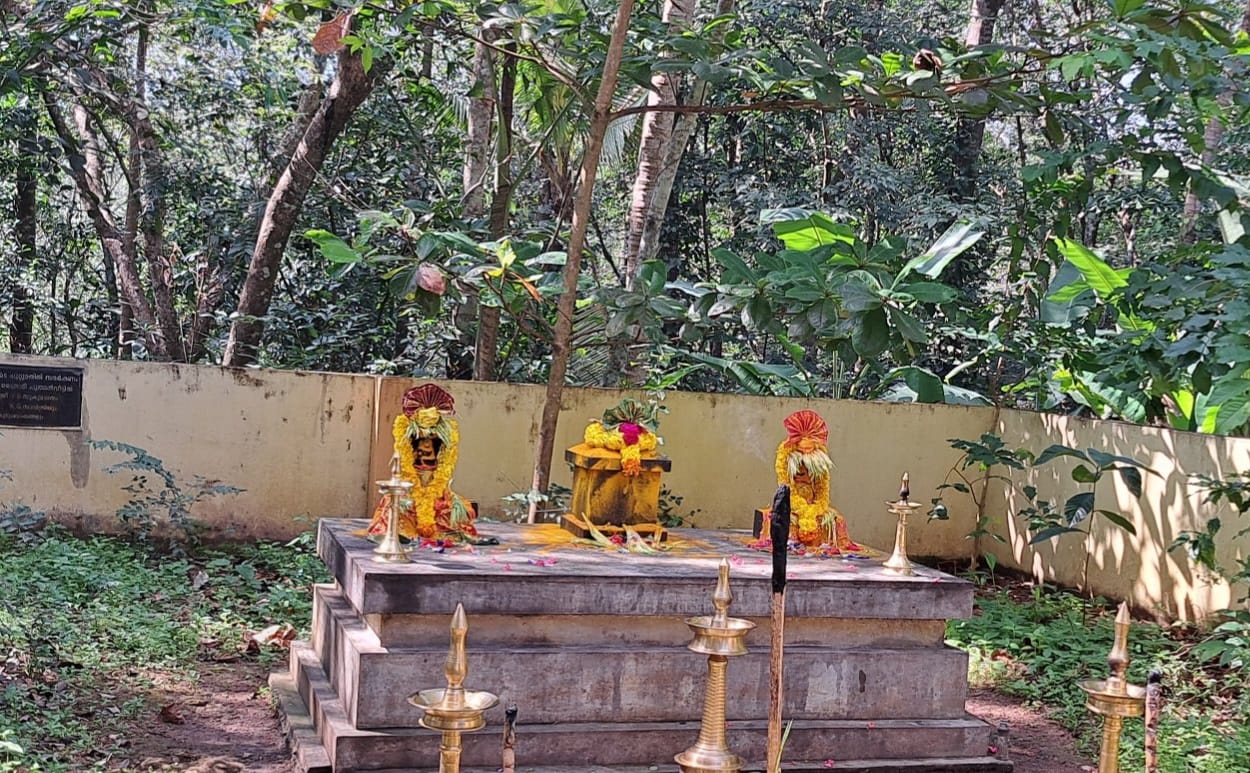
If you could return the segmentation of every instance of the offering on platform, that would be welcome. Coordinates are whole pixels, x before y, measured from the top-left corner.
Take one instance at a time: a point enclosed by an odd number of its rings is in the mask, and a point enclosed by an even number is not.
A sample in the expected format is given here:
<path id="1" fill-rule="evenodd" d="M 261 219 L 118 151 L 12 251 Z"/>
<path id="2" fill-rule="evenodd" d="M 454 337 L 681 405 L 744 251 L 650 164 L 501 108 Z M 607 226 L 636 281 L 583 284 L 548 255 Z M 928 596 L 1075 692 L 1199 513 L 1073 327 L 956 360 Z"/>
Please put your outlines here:
<path id="1" fill-rule="evenodd" d="M 598 532 L 609 536 L 626 535 L 631 532 L 657 540 L 663 538 L 664 531 L 658 522 L 661 475 L 671 469 L 671 461 L 658 453 L 658 407 L 627 398 L 604 413 L 602 419 L 592 420 L 584 432 L 584 442 L 567 449 L 565 457 L 573 469 L 573 490 L 569 513 L 562 522 L 568 531 L 584 538 Z"/>
<path id="2" fill-rule="evenodd" d="M 805 409 L 793 413 L 783 421 L 788 437 L 778 446 L 775 463 L 777 484 L 790 486 L 791 522 L 790 539 L 810 548 L 823 546 L 832 552 L 856 552 L 861 548 L 850 538 L 844 517 L 830 502 L 830 475 L 833 463 L 828 452 L 828 427 L 822 417 L 814 411 Z M 757 536 L 767 535 L 768 510 L 762 510 L 755 531 Z"/>
<path id="3" fill-rule="evenodd" d="M 408 389 L 403 396 L 401 413 L 395 417 L 393 427 L 394 449 L 399 458 L 399 478 L 412 484 L 409 496 L 400 502 L 398 532 L 404 538 L 477 540 L 476 513 L 473 504 L 451 490 L 450 485 L 457 463 L 460 437 L 454 414 L 454 400 L 448 392 L 433 383 Z M 388 494 L 378 504 L 368 530 L 370 535 L 381 535 L 386 532 L 391 502 Z"/>

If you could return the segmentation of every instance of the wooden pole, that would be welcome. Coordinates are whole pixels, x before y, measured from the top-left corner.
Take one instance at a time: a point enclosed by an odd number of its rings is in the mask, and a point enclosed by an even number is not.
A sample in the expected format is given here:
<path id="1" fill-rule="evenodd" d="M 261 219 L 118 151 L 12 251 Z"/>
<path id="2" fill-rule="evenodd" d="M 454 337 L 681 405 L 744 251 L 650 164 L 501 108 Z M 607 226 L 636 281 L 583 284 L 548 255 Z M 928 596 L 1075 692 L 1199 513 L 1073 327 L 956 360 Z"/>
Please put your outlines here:
<path id="1" fill-rule="evenodd" d="M 1157 729 L 1163 704 L 1162 672 L 1156 669 L 1151 671 L 1147 679 L 1145 710 L 1145 773 L 1158 773 Z"/>
<path id="2" fill-rule="evenodd" d="M 771 509 L 769 529 L 772 553 L 771 645 L 770 658 L 770 699 L 767 734 L 767 749 L 766 770 L 770 773 L 779 773 L 781 765 L 782 743 L 783 668 L 785 604 L 785 591 L 787 567 L 787 553 L 790 530 L 790 488 L 783 484 L 776 491 Z"/>
<path id="3" fill-rule="evenodd" d="M 515 753 L 514 749 L 516 737 L 515 729 L 518 712 L 518 708 L 514 703 L 505 708 L 505 722 L 503 736 L 502 773 L 515 773 Z"/>
<path id="4" fill-rule="evenodd" d="M 584 152 L 579 183 L 575 198 L 562 289 L 557 305 L 557 314 L 552 343 L 552 355 L 547 387 L 539 429 L 531 491 L 535 494 L 547 492 L 563 389 L 570 355 L 573 321 L 581 263 L 593 200 L 593 191 L 608 125 L 616 118 L 612 111 L 613 99 L 633 8 L 635 0 L 621 0 L 605 57 L 603 74 L 595 100 Z M 536 519 L 538 501 L 535 495 L 531 500 L 527 521 L 533 524 Z"/>

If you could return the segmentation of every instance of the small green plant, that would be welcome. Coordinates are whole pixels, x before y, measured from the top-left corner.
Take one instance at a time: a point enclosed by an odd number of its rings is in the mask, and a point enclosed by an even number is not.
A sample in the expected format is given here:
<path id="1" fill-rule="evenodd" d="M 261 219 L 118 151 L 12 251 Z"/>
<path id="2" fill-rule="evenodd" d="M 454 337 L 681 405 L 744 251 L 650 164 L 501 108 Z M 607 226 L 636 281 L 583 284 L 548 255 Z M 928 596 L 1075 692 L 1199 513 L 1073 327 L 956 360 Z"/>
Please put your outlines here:
<path id="1" fill-rule="evenodd" d="M 969 570 L 975 572 L 982 557 L 992 575 L 998 561 L 993 554 L 982 554 L 982 540 L 986 537 L 1005 543 L 1007 539 L 989 528 L 990 517 L 986 512 L 988 487 L 991 481 L 998 480 L 1014 485 L 1011 478 L 995 471 L 1000 468 L 1023 470 L 1030 456 L 1027 451 L 1008 449 L 1002 439 L 994 433 L 983 433 L 978 441 L 956 438 L 948 439 L 949 446 L 964 453 L 949 470 L 942 484 L 937 487 L 938 492 L 952 490 L 970 497 L 976 507 L 977 519 L 975 528 L 965 536 L 973 542 Z M 940 493 L 930 501 L 932 506 L 928 513 L 929 520 L 949 520 L 949 513 Z"/>
<path id="2" fill-rule="evenodd" d="M 1118 473 L 1132 494 L 1140 499 L 1143 487 L 1143 472 L 1156 474 L 1137 461 L 1127 457 L 1110 454 L 1091 448 L 1082 451 L 1065 445 L 1052 444 L 1032 461 L 1032 467 L 1038 467 L 1060 458 L 1072 458 L 1079 461 L 1071 472 L 1072 481 L 1090 487 L 1067 498 L 1060 508 L 1055 501 L 1039 499 L 1036 487 L 1029 485 L 1021 487 L 1029 504 L 1017 514 L 1027 522 L 1031 545 L 1074 533 L 1083 535 L 1087 543 L 1092 532 L 1093 517 L 1099 515 L 1117 527 L 1131 534 L 1136 535 L 1136 527 L 1120 513 L 1096 507 L 1097 484 L 1111 472 Z M 1093 552 L 1087 548 L 1082 568 L 1081 587 L 1087 587 L 1089 563 Z"/>
<path id="3" fill-rule="evenodd" d="M 90 445 L 94 448 L 116 451 L 129 456 L 125 460 L 105 467 L 104 471 L 110 474 L 133 473 L 130 483 L 122 487 L 132 497 L 115 512 L 129 532 L 140 540 L 148 541 L 154 528 L 163 523 L 174 529 L 183 538 L 195 541 L 201 526 L 192 518 L 192 508 L 198 503 L 210 497 L 242 493 L 242 489 L 196 475 L 189 481 L 182 480 L 175 472 L 166 468 L 162 460 L 139 447 L 110 440 L 91 440 Z"/>
<path id="4" fill-rule="evenodd" d="M 551 482 L 546 493 L 527 491 L 517 492 L 502 497 L 505 515 L 512 521 L 520 523 L 527 520 L 531 504 L 536 502 L 538 506 L 539 521 L 544 521 L 544 515 L 561 515 L 568 512 L 568 506 L 572 496 L 572 489 Z"/>
<path id="5" fill-rule="evenodd" d="M 1250 662 L 1250 612 L 1246 609 L 1225 609 L 1218 613 L 1223 621 L 1211 631 L 1211 635 L 1194 649 L 1195 655 L 1229 668 L 1244 669 Z M 1219 516 L 1208 519 L 1204 530 L 1182 532 L 1168 550 L 1184 550 L 1195 563 L 1215 576 L 1226 580 L 1231 584 L 1250 584 L 1250 556 L 1244 555 L 1237 559 L 1237 565 L 1231 568 L 1220 565 L 1216 556 L 1217 538 L 1223 528 L 1223 521 Z M 1226 479 L 1219 479 L 1204 475 L 1195 476 L 1198 486 L 1207 491 L 1205 502 L 1214 506 L 1224 502 L 1234 510 L 1240 520 L 1250 513 L 1250 473 L 1237 473 Z M 1237 539 L 1250 533 L 1250 525 L 1246 525 L 1234 533 L 1231 539 Z M 1245 606 L 1250 602 L 1250 592 L 1238 599 L 1238 604 Z"/>
<path id="6" fill-rule="evenodd" d="M 674 492 L 666 486 L 662 485 L 659 496 L 658 511 L 658 521 L 662 526 L 670 528 L 693 525 L 695 517 L 702 511 L 697 508 L 683 511 L 682 506 L 684 502 L 684 497 Z"/>

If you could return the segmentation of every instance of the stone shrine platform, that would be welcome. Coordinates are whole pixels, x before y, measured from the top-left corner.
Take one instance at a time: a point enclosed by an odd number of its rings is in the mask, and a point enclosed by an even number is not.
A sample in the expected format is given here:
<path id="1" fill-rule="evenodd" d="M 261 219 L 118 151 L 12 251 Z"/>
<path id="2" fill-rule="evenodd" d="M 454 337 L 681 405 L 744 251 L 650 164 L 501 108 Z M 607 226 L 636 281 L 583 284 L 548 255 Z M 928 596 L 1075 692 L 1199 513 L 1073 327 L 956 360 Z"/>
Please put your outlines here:
<path id="1" fill-rule="evenodd" d="M 518 705 L 517 771 L 677 772 L 673 756 L 696 741 L 701 715 L 707 658 L 685 649 L 691 637 L 684 618 L 710 614 L 719 560 L 731 559 L 732 616 L 752 619 L 758 626 L 746 639 L 750 652 L 728 664 L 728 745 L 749 762 L 746 770 L 763 770 L 769 688 L 770 555 L 750 548 L 746 532 L 674 529 L 664 555 L 618 554 L 580 542 L 556 525 L 479 524 L 482 533 L 500 538 L 499 547 L 414 548 L 410 564 L 389 564 L 374 560 L 363 520 L 321 520 L 317 548 L 336 582 L 314 587 L 313 641 L 292 646 L 289 674 L 274 674 L 269 682 L 282 707 L 301 771 L 432 771 L 438 768 L 438 734 L 417 727 L 420 713 L 405 700 L 418 689 L 443 686 L 451 613 L 462 602 L 469 618 L 467 687 L 499 694 L 501 704 L 487 713 L 488 728 L 463 737 L 466 771 L 495 771 L 501 763 L 503 706 Z M 790 557 L 787 595 L 784 716 L 794 724 L 785 748 L 785 771 L 1011 771 L 1011 763 L 987 757 L 990 727 L 965 712 L 967 655 L 944 644 L 945 620 L 970 616 L 974 588 L 963 580 L 919 566 L 913 578 L 886 574 L 876 553 L 869 557 Z"/>

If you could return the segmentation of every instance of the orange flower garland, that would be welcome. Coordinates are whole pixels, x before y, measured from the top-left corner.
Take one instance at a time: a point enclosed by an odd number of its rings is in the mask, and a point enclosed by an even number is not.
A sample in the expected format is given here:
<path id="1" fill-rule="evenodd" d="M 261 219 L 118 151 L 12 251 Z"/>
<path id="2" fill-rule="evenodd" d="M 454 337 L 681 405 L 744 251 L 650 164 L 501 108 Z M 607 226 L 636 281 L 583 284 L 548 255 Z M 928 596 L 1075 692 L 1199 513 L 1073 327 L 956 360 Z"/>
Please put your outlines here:
<path id="1" fill-rule="evenodd" d="M 817 545 L 824 541 L 826 517 L 829 513 L 829 478 L 827 474 L 815 477 L 810 484 L 792 484 L 789 468 L 789 457 L 794 449 L 784 442 L 778 446 L 775 464 L 778 485 L 791 485 L 790 499 L 792 522 L 799 541 L 807 545 Z"/>
<path id="2" fill-rule="evenodd" d="M 642 429 L 635 444 L 627 443 L 623 434 L 619 429 L 608 430 L 599 420 L 592 420 L 584 432 L 583 441 L 592 447 L 618 451 L 621 455 L 621 465 L 623 473 L 629 477 L 641 473 L 641 460 L 645 454 L 650 459 L 653 455 L 659 443 L 654 433 Z"/>
<path id="3" fill-rule="evenodd" d="M 415 466 L 415 452 L 409 439 L 411 423 L 429 419 L 418 414 L 411 419 L 402 414 L 396 416 L 393 426 L 394 446 L 400 457 L 400 476 L 414 485 L 411 491 L 412 508 L 416 515 L 418 535 L 424 538 L 435 536 L 437 531 L 434 504 L 446 494 L 458 459 L 459 439 L 458 422 L 448 417 L 440 417 L 447 425 L 448 441 L 444 443 L 433 475 L 428 485 L 422 485 L 421 477 Z"/>

